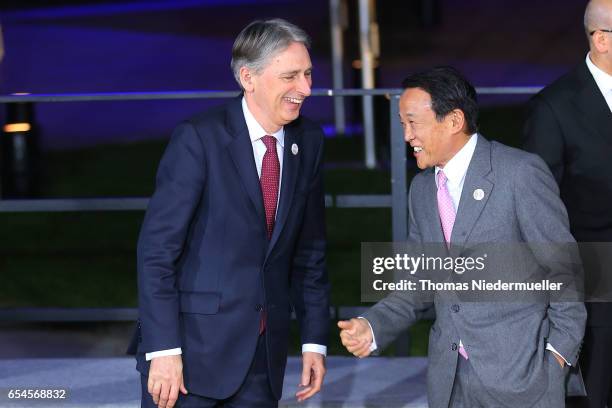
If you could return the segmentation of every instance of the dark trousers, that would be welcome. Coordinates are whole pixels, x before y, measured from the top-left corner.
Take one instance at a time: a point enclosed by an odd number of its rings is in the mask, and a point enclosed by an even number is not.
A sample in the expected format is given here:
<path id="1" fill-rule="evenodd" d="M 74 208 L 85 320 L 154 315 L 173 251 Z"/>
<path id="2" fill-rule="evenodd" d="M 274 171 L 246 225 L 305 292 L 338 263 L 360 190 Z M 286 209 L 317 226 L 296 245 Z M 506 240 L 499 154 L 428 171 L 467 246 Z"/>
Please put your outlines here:
<path id="1" fill-rule="evenodd" d="M 228 408 L 278 408 L 278 402 L 272 393 L 268 377 L 267 366 L 267 357 L 264 337 L 262 334 L 259 338 L 254 358 L 246 377 L 236 393 L 226 399 L 220 400 L 215 399 L 190 393 L 186 395 L 179 393 L 179 397 L 175 407 L 182 408 L 215 408 L 219 407 Z M 141 376 L 142 388 L 141 408 L 152 408 L 156 407 L 147 389 L 148 376 Z"/>
<path id="2" fill-rule="evenodd" d="M 578 399 L 572 402 L 572 406 L 583 408 L 605 408 L 607 403 L 608 408 L 612 408 L 612 327 L 597 327 L 587 326 L 580 360 L 587 392 L 587 397 Z"/>

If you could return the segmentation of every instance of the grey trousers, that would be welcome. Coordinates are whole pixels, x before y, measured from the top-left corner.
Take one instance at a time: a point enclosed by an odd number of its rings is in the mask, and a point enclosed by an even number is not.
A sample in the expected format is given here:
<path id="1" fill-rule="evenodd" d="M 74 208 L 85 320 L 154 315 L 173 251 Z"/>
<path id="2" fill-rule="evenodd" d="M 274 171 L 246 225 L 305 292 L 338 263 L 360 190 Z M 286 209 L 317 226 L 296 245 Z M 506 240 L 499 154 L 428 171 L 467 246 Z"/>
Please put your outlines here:
<path id="1" fill-rule="evenodd" d="M 499 408 L 514 407 L 511 401 L 503 401 L 504 404 L 493 396 L 483 385 L 473 369 L 469 361 L 459 356 L 456 373 L 449 405 L 449 408 Z M 548 380 L 547 389 L 541 398 L 537 401 L 533 401 L 533 405 L 526 407 L 515 407 L 519 408 L 565 408 L 565 377 L 568 371 L 568 368 L 561 368 L 552 353 L 547 350 L 546 355 L 549 373 Z"/>

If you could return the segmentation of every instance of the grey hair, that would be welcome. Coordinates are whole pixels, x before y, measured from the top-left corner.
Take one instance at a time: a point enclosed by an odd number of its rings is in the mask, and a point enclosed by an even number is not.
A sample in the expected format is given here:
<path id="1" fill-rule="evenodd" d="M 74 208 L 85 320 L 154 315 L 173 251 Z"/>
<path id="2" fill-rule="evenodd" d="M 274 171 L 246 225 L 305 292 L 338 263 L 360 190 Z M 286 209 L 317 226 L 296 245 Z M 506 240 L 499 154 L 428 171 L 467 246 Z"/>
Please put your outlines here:
<path id="1" fill-rule="evenodd" d="M 302 29 L 291 23 L 285 20 L 277 18 L 263 21 L 259 20 L 253 21 L 241 31 L 234 42 L 232 50 L 231 68 L 235 78 L 242 89 L 242 85 L 240 79 L 240 69 L 244 66 L 257 73 L 261 72 L 268 62 L 271 57 L 284 50 L 294 42 L 302 43 L 308 48 L 310 48 L 310 38 Z"/>

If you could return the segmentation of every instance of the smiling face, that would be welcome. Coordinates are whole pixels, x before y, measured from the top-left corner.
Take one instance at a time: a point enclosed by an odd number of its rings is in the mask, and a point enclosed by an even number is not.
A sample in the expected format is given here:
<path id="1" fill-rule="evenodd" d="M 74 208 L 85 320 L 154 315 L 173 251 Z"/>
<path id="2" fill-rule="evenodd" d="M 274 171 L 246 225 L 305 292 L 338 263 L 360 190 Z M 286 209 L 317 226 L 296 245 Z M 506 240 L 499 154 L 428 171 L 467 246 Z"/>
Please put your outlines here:
<path id="1" fill-rule="evenodd" d="M 312 66 L 308 51 L 302 42 L 293 42 L 287 48 L 273 56 L 265 67 L 258 73 L 243 66 L 240 70 L 240 80 L 245 92 L 245 98 L 249 109 L 260 125 L 269 133 L 274 133 L 298 117 L 303 102 L 311 93 L 312 78 L 311 80 Z"/>
<path id="2" fill-rule="evenodd" d="M 446 164 L 461 148 L 467 141 L 470 135 L 464 134 L 463 129 L 464 120 L 463 113 L 459 110 L 455 110 L 446 115 L 442 121 L 438 121 L 431 105 L 431 96 L 421 88 L 408 88 L 402 94 L 399 102 L 400 118 L 404 131 L 404 137 L 413 149 L 413 153 L 420 169 L 436 166 L 443 168 Z"/>

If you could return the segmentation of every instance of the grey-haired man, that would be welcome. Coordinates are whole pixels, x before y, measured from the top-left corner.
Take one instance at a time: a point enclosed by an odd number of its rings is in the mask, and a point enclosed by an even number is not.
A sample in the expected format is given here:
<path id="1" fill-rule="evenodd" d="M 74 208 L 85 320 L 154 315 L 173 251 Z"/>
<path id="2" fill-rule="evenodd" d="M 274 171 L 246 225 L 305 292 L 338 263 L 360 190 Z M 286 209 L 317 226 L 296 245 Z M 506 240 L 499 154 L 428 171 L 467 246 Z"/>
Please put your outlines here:
<path id="1" fill-rule="evenodd" d="M 311 62 L 307 48 L 309 41 L 304 31 L 281 19 L 251 22 L 236 38 L 232 53 L 232 70 L 244 93 L 230 102 L 181 123 L 175 131 L 159 166 L 155 192 L 148 207 L 138 244 L 139 322 L 134 344 L 137 348 L 137 368 L 142 375 L 142 406 L 172 407 L 178 401 L 179 406 L 216 407 L 276 407 L 281 396 L 287 353 L 291 310 L 295 311 L 300 325 L 303 357 L 302 388 L 296 394 L 298 400 L 305 400 L 320 390 L 325 372 L 324 360 L 329 328 L 329 287 L 325 265 L 324 201 L 321 170 L 323 134 L 319 126 L 300 116 L 300 108 L 311 91 Z"/>

